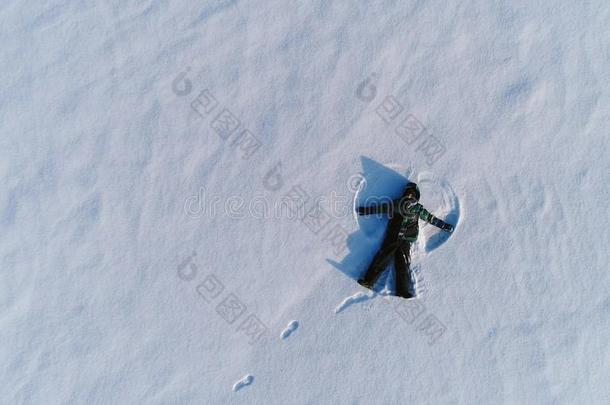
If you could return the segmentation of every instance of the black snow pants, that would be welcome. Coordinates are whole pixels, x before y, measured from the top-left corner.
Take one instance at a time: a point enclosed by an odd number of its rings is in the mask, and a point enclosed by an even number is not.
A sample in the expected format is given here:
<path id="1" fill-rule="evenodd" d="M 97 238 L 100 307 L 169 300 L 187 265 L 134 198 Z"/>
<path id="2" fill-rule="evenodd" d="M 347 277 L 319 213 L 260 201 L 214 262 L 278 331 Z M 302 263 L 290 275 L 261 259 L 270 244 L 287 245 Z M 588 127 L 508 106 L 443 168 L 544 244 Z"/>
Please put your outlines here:
<path id="1" fill-rule="evenodd" d="M 371 263 L 364 277 L 365 281 L 371 284 L 375 283 L 379 277 L 385 270 L 393 256 L 396 272 L 396 295 L 401 297 L 408 298 L 413 297 L 412 290 L 413 285 L 410 271 L 410 243 L 406 241 L 397 241 L 387 238 L 384 242 Z"/>

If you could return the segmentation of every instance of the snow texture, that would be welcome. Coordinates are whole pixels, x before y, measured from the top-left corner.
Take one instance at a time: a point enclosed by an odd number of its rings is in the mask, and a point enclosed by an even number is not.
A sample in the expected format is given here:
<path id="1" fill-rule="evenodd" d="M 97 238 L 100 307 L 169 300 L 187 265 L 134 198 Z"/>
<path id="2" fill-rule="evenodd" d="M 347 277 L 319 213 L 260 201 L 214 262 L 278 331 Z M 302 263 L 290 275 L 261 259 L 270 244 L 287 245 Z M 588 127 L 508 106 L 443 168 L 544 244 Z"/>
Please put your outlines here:
<path id="1" fill-rule="evenodd" d="M 610 283 L 609 262 L 610 133 L 610 7 L 607 2 L 509 1 L 440 2 L 428 1 L 332 2 L 230 1 L 4 1 L 0 5 L 0 116 L 0 402 L 15 404 L 109 403 L 276 404 L 609 404 L 610 399 Z M 394 274 L 387 271 L 374 294 L 356 283 L 379 247 L 387 218 L 355 216 L 353 207 L 374 197 L 397 197 L 408 180 L 419 182 L 424 207 L 457 226 L 451 236 L 424 224 L 412 255 L 419 298 L 406 301 L 392 296 Z M 286 340 L 279 339 L 291 318 L 306 326 Z M 281 199 L 286 203 L 279 213 L 267 210 Z"/>

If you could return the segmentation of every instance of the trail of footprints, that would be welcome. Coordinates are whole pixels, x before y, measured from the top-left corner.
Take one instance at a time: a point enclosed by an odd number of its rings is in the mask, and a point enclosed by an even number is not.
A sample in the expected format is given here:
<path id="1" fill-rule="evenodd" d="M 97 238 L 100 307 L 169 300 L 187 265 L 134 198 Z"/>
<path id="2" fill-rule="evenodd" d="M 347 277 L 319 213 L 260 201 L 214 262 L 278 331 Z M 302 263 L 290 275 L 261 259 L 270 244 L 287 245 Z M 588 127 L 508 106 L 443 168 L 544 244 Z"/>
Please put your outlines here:
<path id="1" fill-rule="evenodd" d="M 299 326 L 299 322 L 296 320 L 291 320 L 288 324 L 280 334 L 280 339 L 284 340 L 286 339 L 297 330 Z M 234 383 L 232 390 L 236 392 L 249 385 L 253 382 L 254 378 L 252 375 L 248 374 L 241 379 Z"/>
<path id="2" fill-rule="evenodd" d="M 366 306 L 370 306 L 373 302 L 373 299 L 378 296 L 386 296 L 391 295 L 387 289 L 378 293 L 373 291 L 366 293 L 359 291 L 352 295 L 345 298 L 335 309 L 335 314 L 338 314 L 354 304 L 362 303 Z M 282 341 L 287 339 L 299 329 L 300 324 L 297 320 L 291 320 L 282 331 L 279 337 Z M 233 391 L 236 392 L 249 385 L 251 385 L 254 379 L 253 375 L 248 374 L 233 384 Z M 420 266 L 414 266 L 413 270 L 418 290 L 421 290 L 422 285 L 421 280 Z M 422 292 L 426 292 L 425 284 Z"/>

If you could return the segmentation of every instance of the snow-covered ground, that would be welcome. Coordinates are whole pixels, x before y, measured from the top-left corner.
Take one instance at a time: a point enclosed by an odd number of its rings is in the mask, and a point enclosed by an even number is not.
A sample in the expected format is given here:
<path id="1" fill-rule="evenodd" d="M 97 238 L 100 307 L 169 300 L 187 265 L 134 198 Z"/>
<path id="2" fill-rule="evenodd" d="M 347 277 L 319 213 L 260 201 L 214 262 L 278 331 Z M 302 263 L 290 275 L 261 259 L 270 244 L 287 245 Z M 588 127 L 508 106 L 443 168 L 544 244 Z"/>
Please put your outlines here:
<path id="1" fill-rule="evenodd" d="M 610 7 L 607 2 L 501 1 L 454 2 L 414 1 L 130 1 L 3 1 L 0 5 L 0 403 L 395 404 L 610 404 L 610 298 L 609 253 Z M 407 301 L 391 296 L 393 275 L 389 273 L 374 293 L 355 284 L 381 243 L 385 222 L 380 218 L 354 218 L 353 207 L 373 196 L 397 196 L 407 179 L 419 182 L 425 207 L 458 226 L 450 237 L 424 225 L 412 256 L 419 298 Z"/>

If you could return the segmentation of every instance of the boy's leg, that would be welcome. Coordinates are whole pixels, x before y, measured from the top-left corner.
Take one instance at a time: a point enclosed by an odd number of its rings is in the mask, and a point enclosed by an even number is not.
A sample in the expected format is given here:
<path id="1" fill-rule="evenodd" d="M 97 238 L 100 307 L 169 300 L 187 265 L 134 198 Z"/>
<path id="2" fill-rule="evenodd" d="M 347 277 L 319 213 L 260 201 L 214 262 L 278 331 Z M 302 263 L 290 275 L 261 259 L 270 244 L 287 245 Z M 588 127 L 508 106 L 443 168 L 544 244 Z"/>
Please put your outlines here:
<path id="1" fill-rule="evenodd" d="M 396 295 L 405 298 L 411 298 L 414 296 L 411 292 L 413 284 L 411 279 L 410 260 L 410 243 L 406 243 L 401 245 L 396 249 L 395 256 L 396 282 Z"/>
<path id="2" fill-rule="evenodd" d="M 396 245 L 384 244 L 375 256 L 368 269 L 364 277 L 357 281 L 361 284 L 366 287 L 371 288 L 385 269 L 396 249 Z"/>

